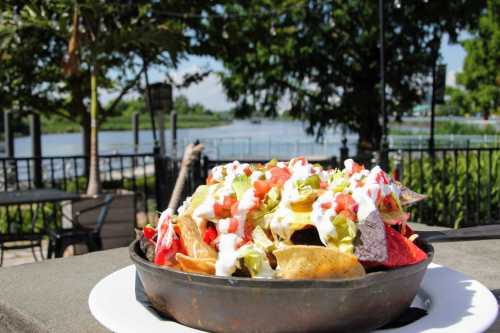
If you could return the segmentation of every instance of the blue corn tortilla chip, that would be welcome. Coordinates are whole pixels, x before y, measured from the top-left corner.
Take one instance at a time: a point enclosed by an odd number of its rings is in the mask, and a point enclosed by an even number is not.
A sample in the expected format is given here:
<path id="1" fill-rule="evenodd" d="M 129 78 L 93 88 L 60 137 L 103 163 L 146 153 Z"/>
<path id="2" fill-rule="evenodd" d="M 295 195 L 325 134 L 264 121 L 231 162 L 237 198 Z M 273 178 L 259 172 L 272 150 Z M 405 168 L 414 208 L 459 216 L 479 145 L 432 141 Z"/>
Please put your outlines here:
<path id="1" fill-rule="evenodd" d="M 354 253 L 360 261 L 377 262 L 383 262 L 388 258 L 386 235 L 383 221 L 382 220 L 378 211 L 372 211 L 364 221 L 359 221 L 357 226 L 359 233 L 354 243 L 355 248 Z"/>
<path id="2" fill-rule="evenodd" d="M 402 206 L 410 206 L 415 204 L 427 198 L 427 196 L 413 191 L 404 185 L 397 181 L 395 181 L 396 186 L 399 190 L 400 192 L 399 199 L 401 203 Z"/>

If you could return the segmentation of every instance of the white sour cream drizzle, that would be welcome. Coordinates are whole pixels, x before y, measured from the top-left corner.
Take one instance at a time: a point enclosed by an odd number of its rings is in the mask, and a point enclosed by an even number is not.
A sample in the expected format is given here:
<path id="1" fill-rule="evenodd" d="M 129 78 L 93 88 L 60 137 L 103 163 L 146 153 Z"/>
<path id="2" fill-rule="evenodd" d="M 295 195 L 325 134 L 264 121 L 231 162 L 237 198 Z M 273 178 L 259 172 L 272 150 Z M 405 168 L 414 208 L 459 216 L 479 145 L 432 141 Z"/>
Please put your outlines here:
<path id="1" fill-rule="evenodd" d="M 254 208 L 259 199 L 255 196 L 255 192 L 253 188 L 249 188 L 243 195 L 237 206 L 237 209 L 234 215 L 238 222 L 238 228 L 236 232 L 241 238 L 244 232 L 244 228 L 246 221 L 248 213 L 252 208 Z"/>
<path id="2" fill-rule="evenodd" d="M 305 180 L 316 172 L 311 164 L 305 163 L 301 160 L 291 160 L 289 166 L 291 172 L 291 176 L 284 184 L 282 192 L 282 197 L 277 209 L 272 218 L 270 224 L 271 231 L 283 238 L 287 238 L 287 233 L 289 230 L 289 226 L 294 220 L 293 210 L 291 208 L 290 204 L 301 200 L 299 191 L 295 184 L 297 180 Z"/>
<path id="3" fill-rule="evenodd" d="M 236 248 L 238 241 L 238 236 L 235 234 L 230 233 L 226 234 L 221 234 L 219 237 L 219 244 L 218 242 L 219 251 L 215 266 L 216 275 L 221 276 L 231 276 L 237 268 L 236 266 L 238 258 L 238 252 Z"/>
<path id="4" fill-rule="evenodd" d="M 175 232 L 174 231 L 173 223 L 171 223 L 172 218 L 173 214 L 173 210 L 171 208 L 167 208 L 167 209 L 163 211 L 159 218 L 157 225 L 157 229 L 158 237 L 155 248 L 155 251 L 158 251 L 159 247 L 162 245 L 169 249 L 172 242 Z M 168 228 L 164 233 L 162 230 L 162 228 L 165 223 L 168 223 Z"/>
<path id="5" fill-rule="evenodd" d="M 357 215 L 359 223 L 363 223 L 372 212 L 377 211 L 377 201 L 380 197 L 384 197 L 392 193 L 399 197 L 398 191 L 395 185 L 390 182 L 385 173 L 379 166 L 376 166 L 369 171 L 365 170 L 352 174 L 349 180 L 349 189 L 355 202 L 358 204 L 358 208 Z M 344 162 L 347 173 L 352 173 L 354 163 L 350 158 Z"/>
<path id="6" fill-rule="evenodd" d="M 179 216 L 184 214 L 189 207 L 190 203 L 191 205 L 192 197 L 190 196 L 186 198 L 182 204 L 177 210 L 177 212 Z"/>
<path id="7" fill-rule="evenodd" d="M 337 215 L 335 210 L 336 206 L 336 200 L 337 194 L 333 194 L 331 191 L 327 191 L 318 198 L 313 204 L 313 208 L 311 216 L 313 224 L 314 224 L 317 230 L 321 240 L 324 245 L 328 245 L 328 238 L 337 236 L 336 229 L 331 220 Z M 327 208 L 323 208 L 325 204 L 330 204 L 331 206 Z"/>

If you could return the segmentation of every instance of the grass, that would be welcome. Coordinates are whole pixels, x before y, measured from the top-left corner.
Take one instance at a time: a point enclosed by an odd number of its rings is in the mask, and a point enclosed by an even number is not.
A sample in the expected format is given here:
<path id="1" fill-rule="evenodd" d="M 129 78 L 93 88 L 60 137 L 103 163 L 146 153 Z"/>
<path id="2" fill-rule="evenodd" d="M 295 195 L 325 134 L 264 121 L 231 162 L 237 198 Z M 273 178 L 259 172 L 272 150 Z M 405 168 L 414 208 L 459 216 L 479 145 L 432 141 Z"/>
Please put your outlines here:
<path id="1" fill-rule="evenodd" d="M 205 128 L 224 125 L 230 123 L 231 119 L 225 115 L 216 114 L 188 114 L 178 115 L 177 124 L 178 128 Z M 60 117 L 54 116 L 49 119 L 45 118 L 42 119 L 42 128 L 44 133 L 58 133 L 79 132 L 80 128 L 79 124 L 72 122 Z M 104 122 L 100 124 L 100 130 L 132 130 L 132 120 L 130 116 L 119 116 L 109 118 Z M 139 125 L 140 129 L 151 129 L 151 123 L 148 115 L 141 115 L 139 118 Z M 170 119 L 168 115 L 165 124 L 166 129 L 170 127 Z"/>
<path id="2" fill-rule="evenodd" d="M 493 125 L 481 126 L 456 122 L 445 121 L 436 122 L 435 129 L 435 134 L 444 134 L 467 135 L 495 135 L 500 134 L 500 130 L 499 132 Z M 391 124 L 396 127 L 390 127 L 390 134 L 395 135 L 412 135 L 424 133 L 429 133 L 429 125 L 424 123 L 419 123 L 422 124 L 422 128 L 415 132 L 402 129 L 398 128 L 396 124 Z M 414 125 L 407 123 L 402 123 L 402 125 Z"/>

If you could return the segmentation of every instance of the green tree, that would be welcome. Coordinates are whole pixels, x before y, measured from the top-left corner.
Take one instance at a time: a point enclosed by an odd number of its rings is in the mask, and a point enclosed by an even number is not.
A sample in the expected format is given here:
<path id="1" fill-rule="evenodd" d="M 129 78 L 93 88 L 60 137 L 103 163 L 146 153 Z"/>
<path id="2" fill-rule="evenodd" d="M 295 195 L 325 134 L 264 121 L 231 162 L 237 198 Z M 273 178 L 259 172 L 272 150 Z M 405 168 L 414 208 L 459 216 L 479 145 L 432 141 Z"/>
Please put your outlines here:
<path id="1" fill-rule="evenodd" d="M 467 53 L 464 63 L 463 72 L 458 74 L 457 81 L 466 89 L 467 97 L 470 101 L 475 112 L 482 113 L 487 120 L 491 113 L 500 113 L 500 0 L 487 0 L 487 11 L 481 16 L 478 27 L 472 30 L 473 37 L 467 40 L 462 43 Z"/>
<path id="2" fill-rule="evenodd" d="M 223 61 L 225 69 L 221 74 L 223 84 L 230 99 L 237 103 L 237 114 L 247 114 L 257 110 L 269 116 L 277 115 L 279 109 L 285 109 L 290 115 L 308 122 L 309 132 L 321 136 L 326 127 L 343 122 L 359 134 L 359 148 L 377 148 L 381 135 L 379 88 L 378 10 L 377 1 L 256 0 L 249 2 L 227 2 L 225 6 L 213 9 L 205 21 L 205 31 L 199 31 L 199 40 L 211 42 L 213 53 Z M 385 12 L 387 107 L 389 113 L 403 112 L 422 99 L 424 83 L 437 59 L 442 35 L 449 34 L 452 40 L 456 40 L 457 33 L 475 22 L 485 1 L 468 0 L 464 1 L 422 1 L 401 2 L 402 6 L 397 6 L 391 1 L 386 1 Z"/>
<path id="3" fill-rule="evenodd" d="M 174 99 L 173 107 L 175 111 L 179 114 L 186 114 L 190 113 L 190 107 L 189 102 L 186 96 L 182 95 L 178 96 Z"/>
<path id="4" fill-rule="evenodd" d="M 117 107 L 124 96 L 138 86 L 141 75 L 146 68 L 156 67 L 164 71 L 171 69 L 188 53 L 200 54 L 204 51 L 202 46 L 193 47 L 191 30 L 196 28 L 199 22 L 182 16 L 174 16 L 171 12 L 200 13 L 206 3 L 192 4 L 180 0 L 160 3 L 155 1 L 114 2 L 85 0 L 31 1 L 22 2 L 10 0 L 1 3 L 0 40 L 0 78 L 5 79 L 0 86 L 0 100 L 4 109 L 29 110 L 50 114 L 54 113 L 81 124 L 84 131 L 84 152 L 91 154 L 91 179 L 88 194 L 95 193 L 99 188 L 97 165 L 97 130 L 100 122 L 116 114 Z M 97 93 L 103 89 L 114 92 L 117 97 L 104 108 Z M 186 84 L 197 80 L 201 76 L 186 77 Z M 60 67 L 65 62 L 65 76 Z"/>
<path id="5" fill-rule="evenodd" d="M 469 115 L 473 112 L 471 100 L 469 94 L 461 87 L 446 87 L 446 94 L 448 99 L 445 105 L 440 106 L 440 109 L 444 109 L 447 110 L 446 114 L 455 115 L 460 116 Z"/>

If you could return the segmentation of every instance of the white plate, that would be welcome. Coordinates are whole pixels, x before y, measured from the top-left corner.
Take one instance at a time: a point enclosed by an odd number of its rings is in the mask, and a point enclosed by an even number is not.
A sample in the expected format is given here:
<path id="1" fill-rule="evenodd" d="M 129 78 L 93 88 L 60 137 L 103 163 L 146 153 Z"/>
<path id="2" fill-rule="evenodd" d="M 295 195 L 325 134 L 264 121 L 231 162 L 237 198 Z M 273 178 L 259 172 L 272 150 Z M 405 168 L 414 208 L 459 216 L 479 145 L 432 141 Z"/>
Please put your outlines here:
<path id="1" fill-rule="evenodd" d="M 449 332 L 457 333 L 462 332 L 466 333 L 483 332 L 492 325 L 496 318 L 498 310 L 498 305 L 496 299 L 488 289 L 480 283 L 458 272 L 436 264 L 431 264 L 426 272 L 420 289 L 413 305 L 423 307 L 428 310 L 428 315 L 413 323 L 398 329 L 379 330 L 375 332 L 393 333 L 414 332 L 438 333 Z M 89 307 L 92 314 L 101 324 L 110 330 L 117 333 L 140 332 L 202 332 L 202 331 L 184 326 L 174 321 L 160 320 L 141 305 L 135 298 L 135 266 L 131 265 L 109 275 L 103 279 L 94 287 L 89 296 Z"/>

